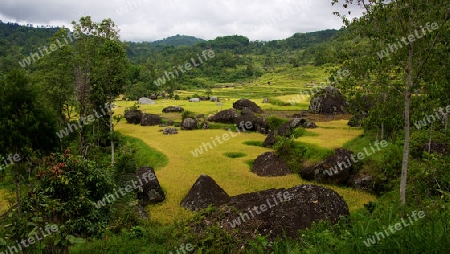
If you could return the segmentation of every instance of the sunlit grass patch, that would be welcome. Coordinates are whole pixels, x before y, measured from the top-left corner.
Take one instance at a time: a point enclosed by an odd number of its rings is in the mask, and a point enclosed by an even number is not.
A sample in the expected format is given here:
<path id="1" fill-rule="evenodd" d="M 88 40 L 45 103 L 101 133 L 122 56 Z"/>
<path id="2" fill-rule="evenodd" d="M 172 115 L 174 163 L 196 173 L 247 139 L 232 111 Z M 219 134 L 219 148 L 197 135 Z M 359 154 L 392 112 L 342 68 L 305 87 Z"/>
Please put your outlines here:
<path id="1" fill-rule="evenodd" d="M 151 215 L 151 219 L 166 224 L 170 224 L 177 220 L 191 217 L 192 213 L 180 207 L 180 203 L 200 175 L 205 174 L 210 176 L 231 196 L 274 188 L 288 188 L 309 182 L 301 179 L 298 175 L 294 174 L 276 178 L 260 177 L 250 172 L 250 168 L 257 156 L 272 149 L 247 145 L 248 142 L 263 141 L 266 136 L 258 133 L 239 133 L 234 132 L 235 136 L 198 156 L 194 157 L 191 151 L 202 146 L 203 142 L 210 142 L 214 138 L 230 132 L 223 130 L 207 130 L 181 131 L 176 135 L 164 135 L 158 131 L 159 127 L 145 127 L 120 122 L 116 128 L 121 134 L 136 137 L 141 139 L 150 146 L 156 148 L 168 158 L 168 165 L 157 171 L 156 175 L 161 185 L 166 192 L 166 200 L 158 205 L 152 205 L 147 207 Z M 364 203 L 375 200 L 374 196 L 354 190 L 331 187 L 337 190 L 349 204 L 354 209 L 363 207 Z M 232 159 L 226 159 L 223 154 L 231 151 L 242 152 L 248 156 Z"/>
<path id="2" fill-rule="evenodd" d="M 363 130 L 359 128 L 352 128 L 347 125 L 348 120 L 336 120 L 338 121 L 320 122 L 316 122 L 317 128 L 308 130 L 309 132 L 317 134 L 319 136 L 312 136 L 308 135 L 300 137 L 297 140 L 304 143 L 313 144 L 326 148 L 330 148 L 335 149 L 343 146 L 347 142 L 363 134 Z"/>
<path id="3" fill-rule="evenodd" d="M 8 199 L 12 197 L 13 195 L 14 194 L 4 189 L 0 189 L 0 215 L 4 214 L 8 209 Z"/>

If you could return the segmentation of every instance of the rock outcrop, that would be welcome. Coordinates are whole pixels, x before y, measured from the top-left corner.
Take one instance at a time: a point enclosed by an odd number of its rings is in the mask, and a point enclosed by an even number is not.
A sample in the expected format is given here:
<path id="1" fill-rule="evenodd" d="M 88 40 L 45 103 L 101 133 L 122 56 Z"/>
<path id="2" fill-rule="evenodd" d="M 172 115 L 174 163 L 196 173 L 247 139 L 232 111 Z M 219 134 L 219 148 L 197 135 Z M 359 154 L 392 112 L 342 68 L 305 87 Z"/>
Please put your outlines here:
<path id="1" fill-rule="evenodd" d="M 201 175 L 196 181 L 185 197 L 180 204 L 183 207 L 192 211 L 196 211 L 207 208 L 210 205 L 219 206 L 228 202 L 229 201 L 229 197 L 227 193 L 209 176 L 205 175 Z"/>
<path id="2" fill-rule="evenodd" d="M 136 182 L 138 182 L 134 184 L 139 185 L 137 193 L 137 198 L 140 205 L 145 206 L 151 204 L 156 204 L 161 202 L 165 200 L 165 195 L 161 187 L 157 178 L 156 177 L 154 169 L 151 167 L 146 166 L 139 168 L 136 178 Z"/>
<path id="3" fill-rule="evenodd" d="M 284 176 L 290 173 L 291 173 L 291 171 L 284 161 L 283 161 L 277 156 L 272 152 L 267 152 L 258 156 L 255 161 L 252 167 L 252 172 L 258 175 L 259 176 Z"/>
<path id="4" fill-rule="evenodd" d="M 339 90 L 331 86 L 329 86 L 318 93 L 314 94 L 310 101 L 309 111 L 310 113 L 321 114 L 331 115 L 338 114 L 343 114 L 348 113 L 346 109 L 348 105 L 346 98 L 341 94 Z"/>
<path id="5" fill-rule="evenodd" d="M 321 183 L 338 184 L 345 184 L 348 179 L 353 172 L 354 168 L 353 164 L 355 163 L 351 158 L 353 152 L 349 150 L 340 148 L 335 150 L 335 154 L 331 155 L 322 162 L 314 166 L 309 167 L 305 167 L 301 170 L 300 174 L 303 179 L 312 181 L 313 180 Z"/>
<path id="6" fill-rule="evenodd" d="M 227 123 L 235 123 L 235 120 L 238 116 L 238 114 L 236 110 L 234 109 L 230 109 L 226 110 L 223 110 L 219 112 L 211 117 L 208 118 L 208 121 L 214 122 Z"/>
<path id="7" fill-rule="evenodd" d="M 233 103 L 233 108 L 234 108 L 238 110 L 244 110 L 242 109 L 247 108 L 249 109 L 255 113 L 262 113 L 262 109 L 255 103 L 247 99 L 241 99 Z"/>
<path id="8" fill-rule="evenodd" d="M 159 115 L 151 114 L 144 114 L 142 117 L 141 122 L 141 126 L 157 126 L 161 124 L 162 122 L 162 120 L 160 116 Z"/>
<path id="9" fill-rule="evenodd" d="M 183 108 L 179 106 L 169 106 L 165 108 L 161 111 L 164 113 L 171 113 L 175 112 L 176 113 L 180 113 L 184 112 L 184 108 Z"/>
<path id="10" fill-rule="evenodd" d="M 142 111 L 138 110 L 127 110 L 124 116 L 125 117 L 127 122 L 133 124 L 140 124 L 142 119 L 143 114 Z"/>

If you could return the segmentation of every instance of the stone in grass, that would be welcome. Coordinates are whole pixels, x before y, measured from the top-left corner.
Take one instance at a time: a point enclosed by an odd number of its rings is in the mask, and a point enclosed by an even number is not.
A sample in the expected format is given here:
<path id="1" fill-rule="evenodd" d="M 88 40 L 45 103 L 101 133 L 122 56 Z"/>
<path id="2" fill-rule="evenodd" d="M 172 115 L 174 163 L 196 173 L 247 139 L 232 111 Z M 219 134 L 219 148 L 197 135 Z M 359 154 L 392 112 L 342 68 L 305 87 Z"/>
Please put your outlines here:
<path id="1" fill-rule="evenodd" d="M 259 176 L 284 176 L 290 173 L 291 173 L 291 171 L 284 161 L 283 161 L 277 156 L 272 152 L 267 152 L 258 156 L 254 163 L 252 167 L 252 172 L 258 175 Z"/>
<path id="2" fill-rule="evenodd" d="M 210 205 L 219 206 L 228 202 L 229 200 L 229 196 L 210 176 L 206 175 L 201 175 L 196 181 L 188 193 L 180 203 L 181 206 L 192 211 L 196 211 L 207 208 Z"/>
<path id="3" fill-rule="evenodd" d="M 143 207 L 149 204 L 156 204 L 161 202 L 165 200 L 165 195 L 161 187 L 157 178 L 156 177 L 154 169 L 152 167 L 144 166 L 139 169 L 136 177 L 137 185 L 143 183 L 138 190 L 137 194 L 137 198 L 139 202 Z"/>

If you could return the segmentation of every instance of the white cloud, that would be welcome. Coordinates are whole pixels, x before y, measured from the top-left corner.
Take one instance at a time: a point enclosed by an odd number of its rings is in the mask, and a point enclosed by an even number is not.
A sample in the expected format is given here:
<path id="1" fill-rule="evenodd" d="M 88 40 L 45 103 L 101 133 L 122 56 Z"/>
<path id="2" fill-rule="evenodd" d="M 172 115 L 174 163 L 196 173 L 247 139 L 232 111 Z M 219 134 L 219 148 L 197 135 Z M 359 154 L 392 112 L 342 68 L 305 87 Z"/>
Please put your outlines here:
<path id="1" fill-rule="evenodd" d="M 94 1 L 90 0 L 3 0 L 0 4 L 0 20 L 16 22 L 23 24 L 27 23 L 57 25 L 69 27 L 72 20 L 78 21 L 80 17 L 88 15 L 97 21 L 106 18 L 110 18 L 121 28 L 121 39 L 139 41 L 152 41 L 178 34 L 190 35 L 205 39 L 213 39 L 218 36 L 231 35 L 237 34 L 247 36 L 251 40 L 269 40 L 286 38 L 297 32 L 308 32 L 332 28 L 339 29 L 342 25 L 342 21 L 331 13 L 338 8 L 331 6 L 331 0 L 250 0 L 246 1 L 230 0 L 212 0 L 208 1 L 198 0 L 98 0 Z"/>

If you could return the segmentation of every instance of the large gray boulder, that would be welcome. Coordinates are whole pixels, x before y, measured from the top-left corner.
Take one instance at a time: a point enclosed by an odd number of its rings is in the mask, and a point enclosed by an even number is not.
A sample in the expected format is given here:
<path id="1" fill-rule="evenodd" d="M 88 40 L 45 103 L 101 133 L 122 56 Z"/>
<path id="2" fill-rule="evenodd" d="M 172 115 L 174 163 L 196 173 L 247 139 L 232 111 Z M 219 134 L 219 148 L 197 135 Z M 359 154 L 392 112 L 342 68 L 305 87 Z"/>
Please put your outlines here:
<path id="1" fill-rule="evenodd" d="M 192 130 L 197 128 L 197 121 L 195 119 L 191 118 L 187 118 L 185 119 L 184 119 L 181 125 L 181 130 Z"/>
<path id="2" fill-rule="evenodd" d="M 184 112 L 184 108 L 179 106 L 169 106 L 165 108 L 161 111 L 164 113 L 171 113 L 175 112 L 176 113 L 180 113 Z"/>
<path id="3" fill-rule="evenodd" d="M 347 109 L 348 105 L 347 101 L 344 95 L 337 89 L 332 86 L 328 86 L 320 92 L 315 94 L 310 101 L 310 105 L 308 110 L 310 113 L 321 114 L 331 115 L 336 114 L 343 114 L 347 113 Z"/>
<path id="4" fill-rule="evenodd" d="M 235 123 L 235 120 L 238 116 L 238 114 L 236 110 L 234 109 L 230 109 L 226 110 L 223 110 L 219 112 L 211 117 L 208 118 L 208 121 L 214 122 L 227 123 Z"/>
<path id="5" fill-rule="evenodd" d="M 206 175 L 201 175 L 196 181 L 180 204 L 183 207 L 192 211 L 196 211 L 207 208 L 210 205 L 218 206 L 225 203 L 229 202 L 229 196 L 210 176 Z"/>
<path id="6" fill-rule="evenodd" d="M 133 124 L 140 124 L 142 119 L 143 114 L 142 111 L 138 110 L 127 110 L 124 116 L 125 117 L 127 122 Z"/>
<path id="7" fill-rule="evenodd" d="M 242 110 L 245 108 L 247 108 L 256 113 L 262 113 L 262 109 L 255 103 L 251 101 L 248 99 L 241 99 L 233 103 L 233 108 L 234 108 L 238 110 Z"/>
<path id="8" fill-rule="evenodd" d="M 145 206 L 151 204 L 156 204 L 161 202 L 165 200 L 165 195 L 161 187 L 157 178 L 156 177 L 154 169 L 151 167 L 146 166 L 139 168 L 136 178 L 137 192 L 137 198 L 140 205 Z"/>
<path id="9" fill-rule="evenodd" d="M 274 154 L 274 152 L 267 152 L 258 156 L 255 161 L 252 167 L 252 172 L 258 175 L 259 176 L 284 176 L 290 173 L 291 173 L 291 171 L 284 161 L 282 161 L 279 157 Z"/>
<path id="10" fill-rule="evenodd" d="M 162 122 L 162 120 L 160 116 L 159 115 L 151 114 L 144 114 L 142 117 L 141 122 L 141 126 L 156 126 L 161 124 Z"/>
<path id="11" fill-rule="evenodd" d="M 144 97 L 140 98 L 139 97 L 138 103 L 144 105 L 153 105 L 157 103 L 154 100 Z"/>
<path id="12" fill-rule="evenodd" d="M 303 179 L 312 181 L 316 181 L 320 183 L 337 184 L 344 184 L 349 178 L 353 172 L 355 163 L 352 159 L 353 152 L 346 149 L 340 148 L 335 150 L 335 154 L 328 157 L 322 162 L 316 165 L 308 167 L 304 167 L 301 171 L 300 174 Z M 353 159 L 356 160 L 354 156 Z"/>
<path id="13" fill-rule="evenodd" d="M 204 219 L 192 226 L 196 233 L 201 235 L 203 233 L 208 234 L 209 229 L 208 225 L 217 225 L 228 234 L 232 237 L 234 241 L 244 245 L 248 241 L 252 241 L 255 235 L 261 235 L 266 236 L 268 241 L 272 241 L 279 237 L 286 237 L 298 239 L 299 235 L 297 231 L 306 229 L 311 227 L 313 223 L 317 223 L 321 221 L 329 221 L 333 225 L 339 222 L 340 218 L 349 216 L 349 210 L 346 202 L 339 194 L 332 190 L 324 187 L 310 184 L 305 184 L 286 189 L 272 189 L 230 197 L 230 201 L 210 213 L 204 215 Z"/>
<path id="14" fill-rule="evenodd" d="M 255 115 L 253 111 L 252 111 L 248 108 L 244 108 L 241 113 L 236 119 L 235 117 L 235 121 L 236 127 L 237 125 L 239 129 L 244 130 L 251 131 L 255 129 Z"/>
<path id="15" fill-rule="evenodd" d="M 188 102 L 200 102 L 200 98 L 192 98 L 188 100 L 190 101 Z"/>

